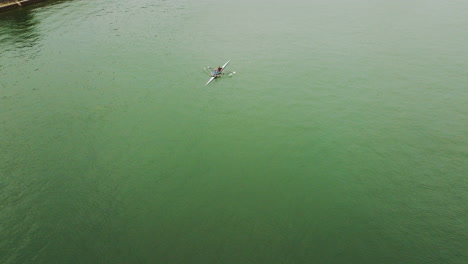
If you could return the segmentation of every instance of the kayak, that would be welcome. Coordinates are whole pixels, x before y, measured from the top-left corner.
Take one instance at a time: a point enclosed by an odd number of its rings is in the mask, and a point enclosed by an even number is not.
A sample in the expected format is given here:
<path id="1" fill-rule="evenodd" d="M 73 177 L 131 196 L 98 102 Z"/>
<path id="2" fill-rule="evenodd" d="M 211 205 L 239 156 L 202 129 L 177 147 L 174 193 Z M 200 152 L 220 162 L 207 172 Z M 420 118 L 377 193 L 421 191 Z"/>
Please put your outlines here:
<path id="1" fill-rule="evenodd" d="M 226 62 L 221 68 L 221 70 L 219 74 L 215 76 L 212 76 L 209 80 L 205 85 L 207 85 L 213 81 L 213 80 L 217 78 L 223 73 L 224 69 L 229 63 L 230 61 Z"/>

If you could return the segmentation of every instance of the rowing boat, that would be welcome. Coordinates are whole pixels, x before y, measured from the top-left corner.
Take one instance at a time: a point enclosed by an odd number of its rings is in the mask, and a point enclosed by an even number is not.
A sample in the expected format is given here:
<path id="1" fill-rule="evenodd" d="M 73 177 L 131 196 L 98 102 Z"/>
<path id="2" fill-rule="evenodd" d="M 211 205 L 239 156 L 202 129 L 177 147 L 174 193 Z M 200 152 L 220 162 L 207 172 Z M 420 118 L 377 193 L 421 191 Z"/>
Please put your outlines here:
<path id="1" fill-rule="evenodd" d="M 230 61 L 226 62 L 221 68 L 221 70 L 219 74 L 217 75 L 212 76 L 209 80 L 205 85 L 207 85 L 212 82 L 212 81 L 218 77 L 223 73 L 224 69 L 228 64 Z"/>

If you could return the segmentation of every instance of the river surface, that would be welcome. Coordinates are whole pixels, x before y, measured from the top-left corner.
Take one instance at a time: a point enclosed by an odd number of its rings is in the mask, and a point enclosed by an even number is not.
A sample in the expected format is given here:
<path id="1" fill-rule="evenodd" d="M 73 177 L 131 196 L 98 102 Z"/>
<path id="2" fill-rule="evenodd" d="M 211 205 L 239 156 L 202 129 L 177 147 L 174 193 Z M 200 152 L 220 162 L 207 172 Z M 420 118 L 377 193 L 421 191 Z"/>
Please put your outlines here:
<path id="1" fill-rule="evenodd" d="M 468 227 L 468 2 L 459 0 L 370 1 L 320 0 L 261 1 L 118 0 L 54 1 L 0 14 L 0 264 L 48 263 L 305 263 L 414 264 L 467 263 Z M 236 71 L 205 86 L 209 76 L 204 67 L 221 65 L 231 59 L 226 71 Z"/>

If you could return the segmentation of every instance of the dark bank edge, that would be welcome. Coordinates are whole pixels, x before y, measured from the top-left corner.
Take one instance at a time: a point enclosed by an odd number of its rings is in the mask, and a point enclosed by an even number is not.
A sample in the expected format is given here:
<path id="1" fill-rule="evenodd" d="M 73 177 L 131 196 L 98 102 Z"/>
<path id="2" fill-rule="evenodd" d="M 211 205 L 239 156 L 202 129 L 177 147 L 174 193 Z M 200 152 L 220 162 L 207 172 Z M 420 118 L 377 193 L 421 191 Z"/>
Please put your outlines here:
<path id="1" fill-rule="evenodd" d="M 49 1 L 47 0 L 0 0 L 0 12 L 1 12 L 18 8 L 41 2 Z"/>

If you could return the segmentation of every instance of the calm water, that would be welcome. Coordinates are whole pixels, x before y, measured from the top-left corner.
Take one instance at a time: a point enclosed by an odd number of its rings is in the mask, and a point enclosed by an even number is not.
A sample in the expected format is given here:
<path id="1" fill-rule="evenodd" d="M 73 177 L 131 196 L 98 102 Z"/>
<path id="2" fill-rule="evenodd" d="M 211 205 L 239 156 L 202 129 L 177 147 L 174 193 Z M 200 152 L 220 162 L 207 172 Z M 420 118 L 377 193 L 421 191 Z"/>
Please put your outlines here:
<path id="1" fill-rule="evenodd" d="M 468 227 L 468 48 L 468 2 L 452 0 L 383 1 L 355 0 L 310 1 L 302 0 L 280 1 L 149 0 L 131 1 L 60 1 L 0 14 L 0 263 L 307 263 L 412 264 L 467 263 Z M 209 77 L 203 67 L 220 65 L 230 59 L 228 70 L 238 72 L 232 78 L 222 78 L 204 87 Z"/>

